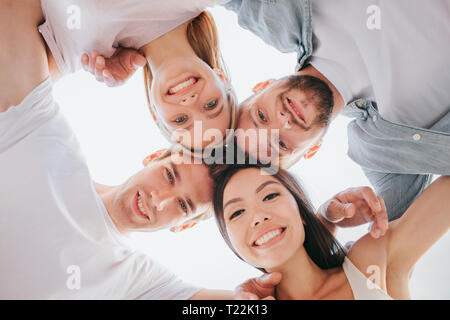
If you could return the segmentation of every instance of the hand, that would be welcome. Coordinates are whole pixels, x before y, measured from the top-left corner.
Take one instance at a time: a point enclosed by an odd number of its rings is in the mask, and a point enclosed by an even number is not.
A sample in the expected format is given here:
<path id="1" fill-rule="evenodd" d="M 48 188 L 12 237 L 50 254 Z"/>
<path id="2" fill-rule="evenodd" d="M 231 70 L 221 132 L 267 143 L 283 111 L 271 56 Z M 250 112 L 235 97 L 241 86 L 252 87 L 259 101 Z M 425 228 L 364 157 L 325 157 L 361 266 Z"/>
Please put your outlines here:
<path id="1" fill-rule="evenodd" d="M 92 51 L 90 55 L 83 54 L 81 58 L 81 62 L 84 69 L 94 75 L 98 81 L 103 82 L 108 86 L 111 87 L 119 86 L 125 83 L 135 72 L 139 67 L 143 67 L 147 62 L 146 58 L 135 49 L 123 48 L 118 48 L 110 58 L 105 58 L 96 51 Z"/>
<path id="2" fill-rule="evenodd" d="M 265 274 L 257 278 L 252 278 L 241 284 L 235 289 L 235 300 L 275 300 L 274 296 L 275 294 L 275 286 L 279 284 L 282 276 L 281 273 L 276 272 Z"/>
<path id="3" fill-rule="evenodd" d="M 357 225 L 369 222 L 373 222 L 370 232 L 372 237 L 377 238 L 384 235 L 388 228 L 388 223 L 387 210 L 384 201 L 381 197 L 378 197 L 370 187 L 359 187 L 355 188 L 351 188 L 339 193 L 320 207 L 319 212 L 326 220 L 332 223 L 341 223 L 343 225 L 350 225 L 349 221 L 343 221 L 347 219 L 352 221 L 351 225 Z"/>

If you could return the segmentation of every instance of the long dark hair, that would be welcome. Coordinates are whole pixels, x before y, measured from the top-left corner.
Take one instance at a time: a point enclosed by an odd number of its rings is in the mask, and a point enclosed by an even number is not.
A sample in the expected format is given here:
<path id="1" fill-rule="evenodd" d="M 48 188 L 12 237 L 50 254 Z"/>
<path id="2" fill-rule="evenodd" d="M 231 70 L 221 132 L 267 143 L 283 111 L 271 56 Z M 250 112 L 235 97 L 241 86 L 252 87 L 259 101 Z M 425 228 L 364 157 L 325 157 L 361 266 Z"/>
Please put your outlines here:
<path id="1" fill-rule="evenodd" d="M 256 168 L 267 171 L 285 187 L 286 187 L 293 196 L 298 206 L 300 215 L 305 224 L 304 228 L 305 232 L 305 239 L 303 245 L 307 253 L 314 263 L 322 269 L 329 269 L 339 267 L 343 264 L 344 259 L 346 255 L 346 251 L 343 247 L 315 215 L 314 210 L 309 200 L 297 180 L 285 170 L 280 169 L 276 172 L 271 172 L 264 166 L 257 164 L 246 164 L 242 165 L 235 165 L 224 168 L 224 170 L 215 174 L 214 178 L 215 184 L 213 200 L 215 217 L 221 234 L 227 244 L 230 248 L 241 260 L 245 261 L 236 251 L 230 241 L 226 228 L 223 209 L 223 196 L 224 190 L 230 179 L 237 173 L 242 170 L 250 168 Z M 262 272 L 266 272 L 266 270 L 259 268 Z"/>

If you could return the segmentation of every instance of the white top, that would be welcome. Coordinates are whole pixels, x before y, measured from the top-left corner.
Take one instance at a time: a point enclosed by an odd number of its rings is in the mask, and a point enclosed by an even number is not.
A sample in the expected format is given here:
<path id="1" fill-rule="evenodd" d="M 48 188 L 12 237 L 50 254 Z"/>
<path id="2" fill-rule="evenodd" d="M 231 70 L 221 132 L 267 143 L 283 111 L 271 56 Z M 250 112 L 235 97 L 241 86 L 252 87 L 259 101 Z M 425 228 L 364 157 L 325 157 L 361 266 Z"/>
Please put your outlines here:
<path id="1" fill-rule="evenodd" d="M 355 300 L 392 300 L 392 298 L 380 288 L 372 282 L 346 257 L 345 258 L 342 267 L 352 289 Z"/>
<path id="2" fill-rule="evenodd" d="M 428 1 L 418 0 L 381 0 L 377 1 L 367 0 L 344 0 L 340 1 L 316 0 L 311 2 L 313 7 L 313 30 L 316 42 L 311 63 L 335 84 L 346 104 L 357 98 L 375 99 L 381 116 L 389 121 L 425 128 L 429 128 L 450 110 L 450 0 L 433 0 L 432 6 Z"/>
<path id="3" fill-rule="evenodd" d="M 47 79 L 27 96 L 21 104 L 0 114 L 0 299 L 188 299 L 200 289 L 183 283 L 180 279 L 146 255 L 135 251 L 127 246 L 127 242 L 115 227 L 93 185 L 92 180 L 76 138 L 53 99 L 51 82 Z"/>
<path id="4" fill-rule="evenodd" d="M 41 0 L 42 9 L 46 20 L 39 28 L 54 57 L 60 72 L 65 74 L 77 71 L 82 67 L 80 60 L 83 53 L 89 54 L 92 50 L 96 50 L 105 57 L 110 57 L 118 46 L 127 47 L 138 49 L 183 23 L 199 15 L 206 7 L 226 2 L 230 0 L 190 0 L 186 1 L 176 0 Z"/>

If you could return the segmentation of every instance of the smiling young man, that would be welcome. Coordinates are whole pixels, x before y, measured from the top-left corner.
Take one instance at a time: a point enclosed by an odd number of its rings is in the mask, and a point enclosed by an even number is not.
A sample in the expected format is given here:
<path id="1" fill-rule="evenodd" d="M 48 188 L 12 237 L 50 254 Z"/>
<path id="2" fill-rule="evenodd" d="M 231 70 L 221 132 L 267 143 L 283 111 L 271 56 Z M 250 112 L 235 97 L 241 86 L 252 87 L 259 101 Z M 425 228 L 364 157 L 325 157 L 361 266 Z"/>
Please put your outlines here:
<path id="1" fill-rule="evenodd" d="M 371 1 L 350 0 L 338 1 L 324 0 L 272 1 L 232 0 L 224 6 L 237 14 L 239 24 L 282 52 L 296 52 L 298 56 L 296 70 L 296 76 L 311 75 L 327 84 L 333 93 L 334 105 L 330 120 L 342 113 L 355 119 L 348 126 L 349 149 L 347 154 L 361 166 L 378 194 L 385 200 L 390 220 L 399 218 L 430 182 L 431 174 L 450 175 L 450 46 L 447 41 L 450 30 L 450 3 L 444 0 L 429 2 L 400 0 L 392 1 L 378 1 L 375 7 Z M 270 81 L 256 88 L 258 92 L 243 103 L 244 108 L 238 128 L 255 128 L 259 123 L 267 128 L 278 129 L 285 140 L 280 139 L 280 154 L 287 153 L 293 155 L 285 162 L 288 166 L 303 155 L 307 158 L 314 154 L 320 145 L 326 126 L 310 126 L 321 113 L 317 105 L 309 102 L 307 91 L 298 88 L 284 94 L 284 100 L 278 99 L 287 78 Z M 332 201 L 327 214 L 331 216 L 338 212 L 344 214 L 346 203 L 338 203 L 344 199 L 338 195 Z M 346 225 L 358 224 L 366 220 L 359 217 L 342 221 Z M 353 194 L 352 199 L 356 200 L 359 195 Z M 247 152 L 253 152 L 244 144 Z M 282 149 L 288 147 L 287 152 Z"/>
<path id="2" fill-rule="evenodd" d="M 280 281 L 279 275 L 250 280 L 238 287 L 236 292 L 203 289 L 187 284 L 150 257 L 130 248 L 123 234 L 131 231 L 154 230 L 180 225 L 204 213 L 211 199 L 212 180 L 208 177 L 208 170 L 204 164 L 178 164 L 170 156 L 146 163 L 145 168 L 119 186 L 113 187 L 94 185 L 76 137 L 62 114 L 53 96 L 45 47 L 36 27 L 43 20 L 39 1 L 3 1 L 0 6 L 0 40 L 4 45 L 0 57 L 0 82 L 2 90 L 0 97 L 0 250 L 0 298 L 5 299 L 221 299 L 266 297 L 273 294 L 273 286 Z M 201 177 L 201 189 L 192 185 Z"/>

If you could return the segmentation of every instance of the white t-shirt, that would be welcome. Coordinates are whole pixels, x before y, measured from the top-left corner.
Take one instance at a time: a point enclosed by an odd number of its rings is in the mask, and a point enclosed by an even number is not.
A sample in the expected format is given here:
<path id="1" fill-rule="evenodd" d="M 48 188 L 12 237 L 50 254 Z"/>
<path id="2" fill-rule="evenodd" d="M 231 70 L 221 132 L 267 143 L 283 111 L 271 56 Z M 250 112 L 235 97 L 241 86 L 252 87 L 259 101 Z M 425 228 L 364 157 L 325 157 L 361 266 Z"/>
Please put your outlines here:
<path id="1" fill-rule="evenodd" d="M 0 299 L 188 299 L 200 289 L 183 283 L 180 279 L 146 255 L 135 251 L 127 245 L 127 241 L 116 229 L 95 189 L 88 169 L 76 138 L 52 97 L 52 86 L 50 80 L 46 80 L 29 94 L 19 106 L 9 108 L 6 112 L 0 114 Z"/>
<path id="2" fill-rule="evenodd" d="M 79 70 L 82 66 L 80 61 L 82 54 L 96 50 L 106 57 L 110 57 L 118 46 L 127 47 L 138 49 L 183 23 L 197 16 L 208 6 L 225 3 L 230 0 L 41 0 L 42 9 L 46 20 L 39 28 L 54 57 L 60 72 L 66 74 Z"/>
<path id="3" fill-rule="evenodd" d="M 313 32 L 317 42 L 313 52 L 312 65 L 332 81 L 340 92 L 346 104 L 357 98 L 374 99 L 383 118 L 390 121 L 425 128 L 429 128 L 450 110 L 450 0 L 440 0 L 427 1 L 419 0 L 344 0 L 338 1 L 316 0 L 311 2 L 313 7 Z M 369 29 L 368 22 L 370 27 L 379 25 L 380 29 Z"/>

